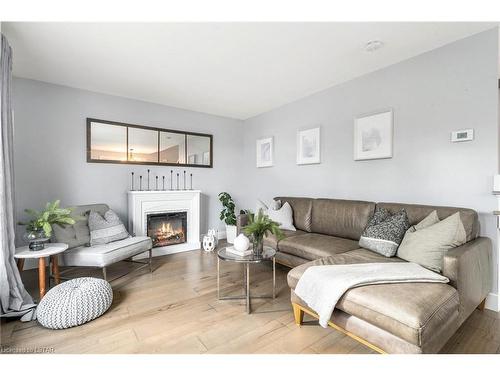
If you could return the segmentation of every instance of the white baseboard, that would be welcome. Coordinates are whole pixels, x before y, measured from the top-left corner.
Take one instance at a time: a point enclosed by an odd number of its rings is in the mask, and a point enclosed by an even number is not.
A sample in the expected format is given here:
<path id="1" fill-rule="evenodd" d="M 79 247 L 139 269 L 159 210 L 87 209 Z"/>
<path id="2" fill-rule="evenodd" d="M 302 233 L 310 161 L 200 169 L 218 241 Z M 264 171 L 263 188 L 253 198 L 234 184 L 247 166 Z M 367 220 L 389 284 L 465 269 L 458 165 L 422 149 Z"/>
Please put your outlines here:
<path id="1" fill-rule="evenodd" d="M 499 298 L 498 294 L 493 293 L 489 293 L 489 294 L 486 300 L 485 307 L 486 309 L 498 312 L 499 310 L 500 312 L 499 300 Z"/>
<path id="2" fill-rule="evenodd" d="M 188 251 L 198 250 L 202 247 L 200 242 L 191 242 L 187 243 L 156 248 L 153 248 L 152 256 L 154 257 L 178 253 Z M 143 259 L 148 257 L 149 255 L 146 251 L 134 257 L 133 259 Z"/>

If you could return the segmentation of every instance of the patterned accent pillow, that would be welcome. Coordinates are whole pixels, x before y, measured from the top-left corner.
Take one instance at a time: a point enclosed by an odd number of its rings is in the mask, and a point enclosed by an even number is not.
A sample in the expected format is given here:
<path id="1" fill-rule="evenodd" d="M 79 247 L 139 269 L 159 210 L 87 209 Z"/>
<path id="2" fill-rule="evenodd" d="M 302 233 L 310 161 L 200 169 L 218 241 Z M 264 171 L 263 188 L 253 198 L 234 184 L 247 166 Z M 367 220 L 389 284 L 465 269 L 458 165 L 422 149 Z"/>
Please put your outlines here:
<path id="1" fill-rule="evenodd" d="M 130 236 L 125 227 L 114 211 L 108 210 L 103 217 L 98 212 L 92 211 L 89 214 L 88 223 L 90 231 L 90 246 L 104 244 L 115 241 L 124 239 Z"/>
<path id="2" fill-rule="evenodd" d="M 360 246 L 378 253 L 387 257 L 395 256 L 398 248 L 406 232 L 410 226 L 406 211 L 403 209 L 392 216 L 390 212 L 383 208 L 377 208 L 373 216 L 370 220 L 359 241 Z"/>

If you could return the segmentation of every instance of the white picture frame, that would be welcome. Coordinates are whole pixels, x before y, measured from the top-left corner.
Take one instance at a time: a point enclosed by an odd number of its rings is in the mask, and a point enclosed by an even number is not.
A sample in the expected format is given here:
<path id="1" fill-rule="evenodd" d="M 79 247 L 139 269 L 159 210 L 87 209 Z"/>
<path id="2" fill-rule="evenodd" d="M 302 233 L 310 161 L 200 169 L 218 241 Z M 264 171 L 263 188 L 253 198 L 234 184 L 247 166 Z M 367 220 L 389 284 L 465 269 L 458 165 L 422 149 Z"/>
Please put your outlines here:
<path id="1" fill-rule="evenodd" d="M 297 132 L 297 165 L 318 164 L 321 162 L 321 149 L 320 145 L 321 141 L 320 134 L 320 127 L 315 128 L 299 130 Z"/>
<path id="2" fill-rule="evenodd" d="M 393 109 L 386 109 L 356 117 L 354 123 L 354 161 L 393 158 Z"/>
<path id="3" fill-rule="evenodd" d="M 268 138 L 258 139 L 256 142 L 256 164 L 257 168 L 269 167 L 273 166 L 273 157 L 274 153 L 273 146 L 273 136 Z"/>

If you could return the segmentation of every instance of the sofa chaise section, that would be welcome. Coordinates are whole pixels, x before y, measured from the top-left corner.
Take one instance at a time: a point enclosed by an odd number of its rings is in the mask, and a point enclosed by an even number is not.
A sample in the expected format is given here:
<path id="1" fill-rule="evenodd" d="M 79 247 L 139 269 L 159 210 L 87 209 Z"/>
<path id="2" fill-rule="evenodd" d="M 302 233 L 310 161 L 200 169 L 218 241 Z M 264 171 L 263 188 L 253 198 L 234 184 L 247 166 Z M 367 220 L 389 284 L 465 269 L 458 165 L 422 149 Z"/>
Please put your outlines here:
<path id="1" fill-rule="evenodd" d="M 351 332 L 362 337 L 368 324 L 386 333 L 381 336 L 374 337 L 370 342 L 381 351 L 411 353 L 434 352 L 440 349 L 458 328 L 459 300 L 457 290 L 447 284 L 433 283 L 403 283 L 397 284 L 371 285 L 354 288 L 346 292 L 339 301 L 336 308 L 346 314 L 344 318 L 352 316 L 358 319 L 350 319 Z M 288 275 L 288 284 L 292 290 L 291 295 L 292 303 L 307 308 L 307 304 L 294 294 L 294 289 L 300 277 L 307 268 L 317 265 L 373 263 L 386 262 L 403 262 L 398 258 L 387 258 L 365 249 L 359 249 L 306 263 L 291 270 Z M 329 320 L 334 324 L 338 325 L 343 323 L 337 321 L 335 312 Z M 354 322 L 364 321 L 361 325 Z M 406 343 L 401 345 L 401 339 Z"/>

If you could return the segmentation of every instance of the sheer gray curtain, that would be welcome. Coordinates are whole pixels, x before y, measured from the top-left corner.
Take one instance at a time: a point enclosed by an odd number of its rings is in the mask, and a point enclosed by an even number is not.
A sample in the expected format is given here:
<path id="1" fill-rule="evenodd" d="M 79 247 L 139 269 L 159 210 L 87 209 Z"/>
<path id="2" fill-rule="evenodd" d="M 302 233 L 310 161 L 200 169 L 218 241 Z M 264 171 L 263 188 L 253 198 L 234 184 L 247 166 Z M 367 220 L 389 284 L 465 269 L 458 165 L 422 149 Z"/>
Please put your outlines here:
<path id="1" fill-rule="evenodd" d="M 33 300 L 25 289 L 18 271 L 14 257 L 15 249 L 14 210 L 13 206 L 14 198 L 13 142 L 13 131 L 11 97 L 12 61 L 12 51 L 3 33 L 1 37 L 0 62 L 0 125 L 1 129 L 0 134 L 0 298 L 1 316 L 23 316 L 22 320 L 30 320 L 33 316 Z"/>

